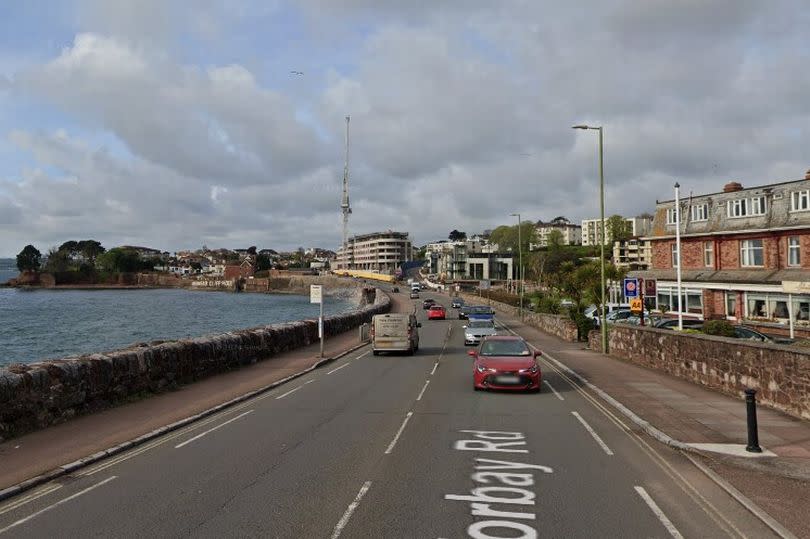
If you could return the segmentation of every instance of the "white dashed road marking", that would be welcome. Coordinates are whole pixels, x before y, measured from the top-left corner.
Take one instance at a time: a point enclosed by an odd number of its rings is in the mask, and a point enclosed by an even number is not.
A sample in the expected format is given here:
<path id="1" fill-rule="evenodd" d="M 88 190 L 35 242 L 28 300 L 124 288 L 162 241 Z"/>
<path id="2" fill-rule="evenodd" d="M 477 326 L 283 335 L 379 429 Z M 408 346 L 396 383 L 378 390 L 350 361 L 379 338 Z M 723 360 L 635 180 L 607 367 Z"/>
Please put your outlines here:
<path id="1" fill-rule="evenodd" d="M 584 427 L 600 446 L 604 451 L 607 455 L 612 456 L 613 452 L 605 443 L 594 430 L 576 411 L 571 412 Z"/>

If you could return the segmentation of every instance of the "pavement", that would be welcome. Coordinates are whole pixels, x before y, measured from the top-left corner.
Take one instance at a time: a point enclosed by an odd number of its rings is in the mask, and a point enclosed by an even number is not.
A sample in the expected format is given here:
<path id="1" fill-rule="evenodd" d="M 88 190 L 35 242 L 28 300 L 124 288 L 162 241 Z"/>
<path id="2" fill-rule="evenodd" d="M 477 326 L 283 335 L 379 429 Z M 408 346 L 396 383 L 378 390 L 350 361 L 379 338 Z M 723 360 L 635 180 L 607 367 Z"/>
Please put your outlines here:
<path id="1" fill-rule="evenodd" d="M 0 504 L 0 536 L 29 537 L 229 537 L 233 536 L 362 538 L 369 537 L 774 537 L 778 536 L 692 463 L 686 455 L 638 431 L 563 373 L 544 365 L 544 391 L 538 394 L 472 391 L 472 362 L 465 352 L 460 320 L 428 321 L 419 307 L 421 342 L 417 355 L 371 355 L 367 346 L 347 354 L 332 363 L 142 445 L 66 474 Z M 397 301 L 407 309 L 422 301 L 409 302 L 402 293 Z M 425 293 L 441 302 L 449 303 L 447 296 Z"/>

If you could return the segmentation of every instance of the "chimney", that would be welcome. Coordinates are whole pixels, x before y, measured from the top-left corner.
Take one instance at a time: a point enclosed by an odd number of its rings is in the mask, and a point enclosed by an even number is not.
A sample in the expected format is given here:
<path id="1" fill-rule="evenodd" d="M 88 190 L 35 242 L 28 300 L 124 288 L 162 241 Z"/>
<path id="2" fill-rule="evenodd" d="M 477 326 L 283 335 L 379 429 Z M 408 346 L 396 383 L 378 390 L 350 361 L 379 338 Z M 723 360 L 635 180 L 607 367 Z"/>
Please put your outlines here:
<path id="1" fill-rule="evenodd" d="M 743 187 L 740 183 L 732 181 L 724 185 L 723 192 L 727 193 L 739 191 L 743 189 Z"/>
<path id="2" fill-rule="evenodd" d="M 809 168 L 805 175 L 805 180 L 810 180 L 810 170 Z"/>

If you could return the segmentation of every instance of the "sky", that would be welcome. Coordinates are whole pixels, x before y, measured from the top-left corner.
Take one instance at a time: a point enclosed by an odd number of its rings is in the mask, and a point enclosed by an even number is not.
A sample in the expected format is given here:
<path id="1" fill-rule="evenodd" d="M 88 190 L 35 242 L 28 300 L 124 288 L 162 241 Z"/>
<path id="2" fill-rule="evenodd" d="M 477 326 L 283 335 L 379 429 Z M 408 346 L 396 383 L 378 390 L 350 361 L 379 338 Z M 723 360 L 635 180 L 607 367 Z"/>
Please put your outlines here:
<path id="1" fill-rule="evenodd" d="M 603 125 L 606 213 L 630 216 L 654 210 L 656 200 L 672 199 L 675 181 L 685 193 L 713 193 L 732 180 L 751 186 L 803 178 L 810 165 L 810 11 L 803 0 L 583 0 L 578 2 L 451 0 L 69 0 L 46 2 L 4 1 L 0 18 L 0 256 L 14 256 L 29 242 L 44 252 L 68 240 L 97 239 L 108 248 L 129 243 L 166 250 L 251 246 L 287 251 L 306 246 L 337 250 L 343 233 L 340 206 L 344 161 L 345 116 L 350 115 L 350 235 L 387 230 L 408 231 L 416 245 L 445 238 L 454 228 L 471 234 L 514 222 L 513 212 L 527 220 L 580 219 L 599 217 L 598 132 L 570 129 L 574 124 Z"/>

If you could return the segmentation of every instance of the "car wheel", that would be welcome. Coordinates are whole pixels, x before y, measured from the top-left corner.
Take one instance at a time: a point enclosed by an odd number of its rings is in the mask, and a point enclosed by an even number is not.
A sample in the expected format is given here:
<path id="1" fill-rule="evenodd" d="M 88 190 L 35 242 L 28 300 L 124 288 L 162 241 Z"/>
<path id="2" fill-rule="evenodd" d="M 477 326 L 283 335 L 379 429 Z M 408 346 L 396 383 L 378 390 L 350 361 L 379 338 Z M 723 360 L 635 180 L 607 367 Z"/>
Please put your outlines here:
<path id="1" fill-rule="evenodd" d="M 412 356 L 414 355 L 415 350 L 413 346 L 411 346 L 407 352 L 407 355 Z"/>
<path id="2" fill-rule="evenodd" d="M 379 355 L 379 351 L 375 350 L 373 350 L 372 353 L 374 356 L 378 356 Z"/>

